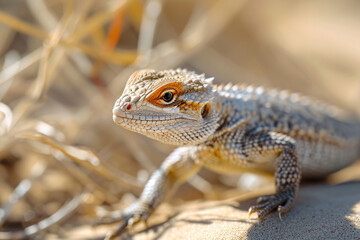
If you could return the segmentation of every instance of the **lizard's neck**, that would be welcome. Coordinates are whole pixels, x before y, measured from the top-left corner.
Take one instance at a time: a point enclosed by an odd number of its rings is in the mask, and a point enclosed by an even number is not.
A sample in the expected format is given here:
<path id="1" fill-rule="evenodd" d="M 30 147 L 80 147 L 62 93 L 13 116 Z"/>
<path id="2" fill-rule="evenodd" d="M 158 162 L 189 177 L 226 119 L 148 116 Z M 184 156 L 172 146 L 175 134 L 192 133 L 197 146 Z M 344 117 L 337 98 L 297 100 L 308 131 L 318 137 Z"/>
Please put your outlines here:
<path id="1" fill-rule="evenodd" d="M 247 105 L 252 104 L 240 97 L 232 97 L 222 91 L 215 91 L 217 97 L 215 98 L 214 105 L 219 106 L 216 110 L 216 114 L 218 117 L 218 121 L 217 119 L 219 125 L 214 134 L 215 137 L 218 136 L 235 128 L 241 128 L 242 126 L 245 128 L 251 114 L 251 111 L 246 111 L 250 106 Z"/>

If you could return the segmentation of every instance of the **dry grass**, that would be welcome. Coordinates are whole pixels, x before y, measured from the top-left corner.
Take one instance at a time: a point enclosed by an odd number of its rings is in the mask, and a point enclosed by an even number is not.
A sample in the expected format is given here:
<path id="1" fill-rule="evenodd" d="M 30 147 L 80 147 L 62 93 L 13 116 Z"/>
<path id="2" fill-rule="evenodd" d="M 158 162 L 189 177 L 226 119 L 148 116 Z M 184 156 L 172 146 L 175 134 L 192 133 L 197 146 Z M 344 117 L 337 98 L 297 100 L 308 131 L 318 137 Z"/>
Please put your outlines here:
<path id="1" fill-rule="evenodd" d="M 62 1 L 26 0 L 20 1 L 4 1 L 0 3 L 0 63 L 2 67 L 0 81 L 0 239 L 21 239 L 36 236 L 42 238 L 61 238 L 64 232 L 74 229 L 90 231 L 87 227 L 96 222 L 104 209 L 120 209 L 138 195 L 149 175 L 161 162 L 171 148 L 118 128 L 112 123 L 111 110 L 115 99 L 120 95 L 128 77 L 134 70 L 146 67 L 161 69 L 182 66 L 208 73 L 224 81 L 245 81 L 256 84 L 288 88 L 331 101 L 345 107 L 360 110 L 358 106 L 350 105 L 355 101 L 359 102 L 360 78 L 360 51 L 358 43 L 360 36 L 360 18 L 356 14 L 360 7 L 356 0 L 329 4 L 325 1 L 305 1 L 290 6 L 290 1 L 277 1 L 271 4 L 266 1 L 226 0 L 199 1 L 129 0 L 95 1 L 66 0 Z M 208 172 L 194 178 L 187 187 L 190 191 L 182 191 L 182 199 L 192 199 L 196 197 L 219 198 L 210 183 L 223 190 L 236 184 L 233 178 L 221 178 Z"/>

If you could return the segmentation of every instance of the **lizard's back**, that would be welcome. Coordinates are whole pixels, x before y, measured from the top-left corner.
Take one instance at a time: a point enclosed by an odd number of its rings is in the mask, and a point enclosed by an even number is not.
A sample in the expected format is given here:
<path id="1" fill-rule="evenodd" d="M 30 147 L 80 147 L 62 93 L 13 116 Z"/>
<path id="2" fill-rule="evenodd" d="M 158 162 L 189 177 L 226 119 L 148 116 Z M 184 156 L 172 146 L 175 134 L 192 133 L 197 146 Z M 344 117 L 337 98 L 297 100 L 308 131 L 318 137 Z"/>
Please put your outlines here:
<path id="1" fill-rule="evenodd" d="M 236 124 L 237 121 L 242 121 L 246 118 L 247 132 L 274 131 L 289 136 L 296 140 L 296 146 L 301 164 L 304 177 L 320 177 L 331 173 L 343 168 L 352 163 L 359 157 L 360 149 L 360 123 L 358 119 L 350 120 L 343 111 L 331 106 L 302 97 L 297 94 L 290 94 L 285 91 L 269 90 L 267 91 L 262 88 L 231 86 L 233 87 L 218 87 L 216 90 L 224 100 L 223 104 L 230 104 L 232 109 L 229 113 L 231 121 L 227 124 Z"/>

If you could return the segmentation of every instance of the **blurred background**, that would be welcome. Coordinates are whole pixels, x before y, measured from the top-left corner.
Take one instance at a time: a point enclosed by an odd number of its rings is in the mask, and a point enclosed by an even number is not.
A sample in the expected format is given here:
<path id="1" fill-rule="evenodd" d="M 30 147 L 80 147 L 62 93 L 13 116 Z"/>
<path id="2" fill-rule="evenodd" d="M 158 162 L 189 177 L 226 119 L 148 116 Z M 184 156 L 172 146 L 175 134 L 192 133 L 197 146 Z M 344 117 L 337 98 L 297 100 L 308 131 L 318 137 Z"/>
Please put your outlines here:
<path id="1" fill-rule="evenodd" d="M 115 227 L 103 225 L 99 229 L 95 223 L 108 211 L 122 209 L 137 197 L 148 178 L 174 147 L 162 144 L 118 127 L 112 122 L 112 108 L 115 101 L 121 94 L 128 78 L 132 72 L 144 67 L 160 69 L 182 67 L 215 77 L 215 82 L 247 83 L 297 92 L 334 104 L 357 113 L 360 113 L 360 2 L 356 0 L 305 0 L 301 1 L 279 0 L 181 0 L 114 0 L 110 1 L 80 0 L 0 0 L 0 239 L 79 239 L 100 238 Z M 242 176 L 222 176 L 203 170 L 182 187 L 171 201 L 172 206 L 194 199 L 220 199 L 246 193 L 249 189 L 273 186 L 273 181 L 246 174 Z"/>

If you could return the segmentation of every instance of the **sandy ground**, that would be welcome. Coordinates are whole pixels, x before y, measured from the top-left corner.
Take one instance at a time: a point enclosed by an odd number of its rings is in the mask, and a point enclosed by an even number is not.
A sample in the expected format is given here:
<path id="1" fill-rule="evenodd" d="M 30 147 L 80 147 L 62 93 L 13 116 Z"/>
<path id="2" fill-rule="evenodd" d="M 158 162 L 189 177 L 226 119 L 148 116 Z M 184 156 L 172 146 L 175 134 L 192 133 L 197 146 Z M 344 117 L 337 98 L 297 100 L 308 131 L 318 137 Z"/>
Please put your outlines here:
<path id="1" fill-rule="evenodd" d="M 192 201 L 176 206 L 164 203 L 150 216 L 148 223 L 148 227 L 143 223 L 136 224 L 130 231 L 126 232 L 118 239 L 145 240 L 193 240 L 204 239 L 208 240 L 229 239 L 346 239 L 360 239 L 360 162 L 333 175 L 326 182 L 309 182 L 301 184 L 299 195 L 293 208 L 280 219 L 277 213 L 272 213 L 259 223 L 256 214 L 248 217 L 248 208 L 255 203 L 257 197 L 271 193 L 273 187 L 255 191 L 245 194 L 239 192 L 236 198 L 218 201 L 210 201 L 200 200 Z M 103 239 L 106 233 L 117 228 L 119 223 L 107 225 L 91 226 L 87 224 L 74 227 L 72 231 L 64 232 L 61 239 L 91 239 L 96 240 Z M 50 236 L 46 239 L 59 240 L 59 236 Z"/>
<path id="2" fill-rule="evenodd" d="M 259 224 L 256 219 L 256 214 L 248 218 L 248 209 L 250 205 L 254 204 L 256 199 L 255 194 L 239 197 L 241 198 L 221 201 L 193 201 L 181 206 L 173 207 L 165 203 L 152 215 L 149 221 L 149 229 L 143 223 L 139 223 L 129 232 L 124 233 L 119 239 L 145 240 L 152 239 L 160 240 L 199 239 L 215 240 L 222 239 L 338 239 L 360 239 L 360 180 L 333 185 L 322 184 L 303 186 L 295 205 L 291 211 L 283 215 L 281 221 L 277 213 L 272 213 Z M 79 228 L 64 235 L 64 239 L 102 239 L 107 231 L 113 230 L 119 225 L 117 224 L 94 227 L 85 226 Z M 257 191 L 256 195 L 262 194 Z"/>
<path id="3" fill-rule="evenodd" d="M 303 187 L 300 191 L 299 197 L 294 208 L 280 219 L 277 213 L 273 213 L 260 223 L 257 222 L 256 216 L 248 217 L 248 207 L 255 202 L 255 198 L 238 201 L 227 201 L 192 203 L 179 209 L 177 213 L 173 215 L 166 221 L 161 222 L 149 229 L 137 232 L 133 232 L 134 235 L 123 236 L 122 239 L 132 239 L 136 240 L 151 239 L 165 240 L 176 239 L 295 239 L 360 239 L 360 182 L 350 182 L 336 185 L 320 185 Z M 161 214 L 160 208 L 157 215 Z"/>

